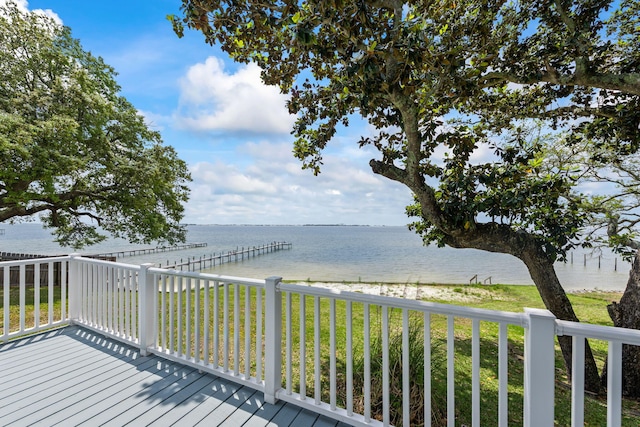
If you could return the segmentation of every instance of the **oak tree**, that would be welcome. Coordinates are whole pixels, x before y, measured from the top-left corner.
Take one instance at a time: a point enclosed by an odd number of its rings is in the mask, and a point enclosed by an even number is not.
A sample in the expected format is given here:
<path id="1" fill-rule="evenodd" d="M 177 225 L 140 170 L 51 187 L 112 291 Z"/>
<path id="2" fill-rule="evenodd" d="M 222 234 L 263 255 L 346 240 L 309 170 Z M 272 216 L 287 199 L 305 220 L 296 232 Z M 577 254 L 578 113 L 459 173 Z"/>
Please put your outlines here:
<path id="1" fill-rule="evenodd" d="M 109 234 L 136 242 L 165 241 L 172 242 L 184 240 L 185 231 L 179 223 L 183 215 L 183 204 L 187 199 L 190 176 L 185 163 L 179 159 L 173 148 L 162 145 L 160 134 L 150 129 L 134 106 L 119 94 L 120 88 L 116 82 L 114 69 L 81 48 L 80 42 L 72 37 L 70 29 L 60 25 L 45 15 L 20 11 L 13 2 L 0 7 L 0 165 L 0 222 L 22 220 L 38 215 L 45 226 L 51 228 L 59 243 L 76 247 L 99 242 Z"/>

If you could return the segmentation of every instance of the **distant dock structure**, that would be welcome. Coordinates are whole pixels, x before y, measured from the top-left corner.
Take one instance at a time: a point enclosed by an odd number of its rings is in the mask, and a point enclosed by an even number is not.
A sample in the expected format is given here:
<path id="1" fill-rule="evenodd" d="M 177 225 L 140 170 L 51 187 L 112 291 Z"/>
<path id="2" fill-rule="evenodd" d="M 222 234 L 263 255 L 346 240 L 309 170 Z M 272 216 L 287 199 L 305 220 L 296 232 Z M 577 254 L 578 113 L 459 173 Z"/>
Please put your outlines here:
<path id="1" fill-rule="evenodd" d="M 284 242 L 273 242 L 257 246 L 238 247 L 234 250 L 224 252 L 207 254 L 199 257 L 194 256 L 174 261 L 167 260 L 165 265 L 161 262 L 156 265 L 161 268 L 171 269 L 183 271 L 195 271 L 210 268 L 214 268 L 220 265 L 233 262 L 240 262 L 260 255 L 277 252 L 283 250 L 292 249 L 292 243 Z M 173 251 L 207 247 L 207 243 L 193 243 L 181 245 L 141 249 L 134 249 L 108 252 L 90 255 L 81 255 L 86 257 L 110 261 L 115 261 L 120 257 L 145 255 Z M 0 261 L 27 260 L 41 258 L 55 257 L 57 255 L 28 254 L 18 253 L 0 252 Z"/>
<path id="2" fill-rule="evenodd" d="M 292 243 L 284 242 L 273 242 L 265 245 L 237 248 L 235 250 L 224 252 L 217 254 L 213 253 L 199 257 L 192 257 L 185 260 L 182 259 L 178 262 L 171 262 L 167 261 L 166 265 L 159 264 L 159 267 L 168 269 L 194 271 L 215 267 L 226 263 L 237 262 L 264 254 L 271 253 L 292 248 Z"/>
<path id="3" fill-rule="evenodd" d="M 109 252 L 93 255 L 91 257 L 104 258 L 117 258 L 127 256 L 136 256 L 143 255 L 160 253 L 165 252 L 198 248 L 207 247 L 207 243 L 191 243 L 189 244 L 177 245 L 165 247 L 161 247 L 137 249 L 132 249 L 119 251 Z"/>
<path id="4" fill-rule="evenodd" d="M 127 256 L 134 256 L 159 253 L 173 251 L 198 248 L 206 247 L 208 243 L 193 243 L 189 244 L 177 245 L 173 246 L 137 249 L 132 249 L 108 252 L 97 254 L 83 254 L 84 257 L 99 259 L 103 260 L 116 261 L 117 258 Z M 0 261 L 8 261 L 32 259 L 65 256 L 60 254 L 56 255 L 51 255 L 18 253 L 0 252 Z"/>

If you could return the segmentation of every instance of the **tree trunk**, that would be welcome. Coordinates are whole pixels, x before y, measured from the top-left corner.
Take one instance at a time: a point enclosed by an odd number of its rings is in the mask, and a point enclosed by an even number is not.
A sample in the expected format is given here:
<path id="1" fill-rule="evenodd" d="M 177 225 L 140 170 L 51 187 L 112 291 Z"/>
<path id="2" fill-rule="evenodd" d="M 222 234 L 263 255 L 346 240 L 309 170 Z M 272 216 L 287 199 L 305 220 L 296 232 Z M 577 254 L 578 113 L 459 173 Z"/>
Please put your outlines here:
<path id="1" fill-rule="evenodd" d="M 621 298 L 619 303 L 612 302 L 608 307 L 609 314 L 615 326 L 632 329 L 640 330 L 640 250 L 636 254 L 629 276 L 626 288 Z M 623 345 L 622 354 L 622 377 L 623 381 L 622 388 L 623 395 L 632 398 L 640 398 L 640 346 Z M 603 378 L 603 383 L 606 383 L 606 369 Z"/>
<path id="2" fill-rule="evenodd" d="M 524 250 L 519 257 L 526 265 L 541 297 L 547 309 L 553 313 L 558 319 L 577 322 L 579 321 L 568 298 L 557 277 L 553 263 L 540 248 L 535 245 Z M 585 389 L 595 393 L 601 393 L 601 382 L 596 364 L 588 342 L 585 342 Z M 559 336 L 558 339 L 567 371 L 567 375 L 571 377 L 572 361 L 572 336 Z"/>
<path id="3" fill-rule="evenodd" d="M 532 279 L 547 309 L 553 313 L 560 320 L 579 322 L 571 304 L 557 277 L 551 257 L 544 251 L 543 241 L 533 234 L 513 229 L 508 224 L 488 223 L 476 223 L 473 216 L 461 227 L 441 212 L 433 188 L 425 184 L 423 173 L 414 159 L 413 163 L 407 162 L 407 171 L 392 164 L 374 160 L 369 161 L 373 172 L 404 184 L 411 189 L 420 205 L 423 221 L 429 226 L 418 232 L 426 234 L 431 226 L 443 233 L 440 242 L 455 248 L 472 248 L 491 252 L 510 254 L 522 260 L 528 268 Z M 602 390 L 598 370 L 588 341 L 585 345 L 585 389 L 598 394 Z M 558 337 L 568 376 L 571 377 L 572 359 L 572 337 Z M 416 121 L 411 109 L 398 107 L 405 120 L 405 127 L 411 120 Z M 421 140 L 416 136 L 408 139 L 414 143 L 414 153 Z"/>

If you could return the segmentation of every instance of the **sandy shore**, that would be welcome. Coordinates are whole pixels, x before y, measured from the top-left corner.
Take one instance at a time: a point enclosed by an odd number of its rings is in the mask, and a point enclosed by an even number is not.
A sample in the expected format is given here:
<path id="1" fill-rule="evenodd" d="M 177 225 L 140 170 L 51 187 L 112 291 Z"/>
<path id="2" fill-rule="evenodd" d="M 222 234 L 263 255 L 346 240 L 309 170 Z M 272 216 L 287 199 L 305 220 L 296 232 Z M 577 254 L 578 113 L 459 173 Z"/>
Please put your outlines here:
<path id="1" fill-rule="evenodd" d="M 297 285 L 316 286 L 374 295 L 379 295 L 412 299 L 430 299 L 465 302 L 479 300 L 492 297 L 494 299 L 500 298 L 499 293 L 493 292 L 489 287 L 485 289 L 473 287 L 457 286 L 441 286 L 406 284 L 377 284 L 356 282 L 352 283 L 310 282 L 298 282 Z M 462 288 L 463 292 L 459 292 Z"/>
<path id="2" fill-rule="evenodd" d="M 366 294 L 398 297 L 410 299 L 441 300 L 445 301 L 466 302 L 480 301 L 484 299 L 488 299 L 499 300 L 503 299 L 503 293 L 492 290 L 491 285 L 484 287 L 480 287 L 460 285 L 448 285 L 438 286 L 434 285 L 396 284 L 379 284 L 355 282 L 351 283 L 329 282 L 306 282 L 303 281 L 295 283 L 299 285 L 324 287 Z M 596 290 L 579 289 L 566 292 L 571 293 L 587 293 L 592 292 L 618 294 L 621 295 L 623 291 L 608 291 Z"/>

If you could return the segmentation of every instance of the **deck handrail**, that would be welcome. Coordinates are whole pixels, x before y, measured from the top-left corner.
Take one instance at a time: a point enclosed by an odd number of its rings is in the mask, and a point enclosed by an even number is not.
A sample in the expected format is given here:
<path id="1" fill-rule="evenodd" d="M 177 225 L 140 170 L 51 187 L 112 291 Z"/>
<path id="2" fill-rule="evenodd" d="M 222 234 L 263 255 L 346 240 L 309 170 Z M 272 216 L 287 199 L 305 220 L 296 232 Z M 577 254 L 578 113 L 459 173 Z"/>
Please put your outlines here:
<path id="1" fill-rule="evenodd" d="M 139 347 L 142 354 L 154 353 L 265 392 L 265 401 L 283 400 L 357 426 L 391 425 L 391 400 L 401 402 L 401 414 L 396 420 L 408 425 L 413 406 L 420 403 L 427 426 L 435 409 L 431 407 L 432 374 L 433 355 L 441 351 L 446 361 L 441 377 L 446 384 L 446 415 L 448 427 L 456 424 L 456 359 L 460 344 L 459 331 L 470 327 L 471 380 L 463 386 L 471 390 L 471 426 L 479 425 L 482 390 L 480 357 L 481 325 L 494 325 L 497 332 L 496 378 L 498 399 L 495 426 L 509 425 L 509 367 L 508 332 L 524 331 L 524 409 L 523 426 L 530 427 L 554 425 L 555 361 L 555 338 L 564 335 L 572 336 L 574 348 L 571 379 L 572 427 L 584 424 L 584 345 L 586 338 L 608 341 L 607 426 L 621 426 L 622 345 L 640 345 L 640 331 L 557 320 L 548 310 L 525 309 L 524 313 L 513 313 L 366 294 L 313 286 L 283 283 L 279 277 L 256 279 L 187 272 L 98 260 L 74 256 L 0 262 L 0 277 L 3 294 L 1 343 L 48 328 L 75 323 Z M 409 353 L 415 337 L 410 334 L 411 324 L 418 325 L 424 376 L 421 380 L 425 399 L 417 403 L 409 393 L 412 381 Z M 380 363 L 382 375 L 381 419 L 374 418 L 372 400 L 376 398 L 371 377 L 374 364 Z M 401 377 L 398 384 L 401 396 L 390 395 L 391 355 L 397 345 L 400 355 Z M 27 294 L 32 290 L 35 298 L 46 303 L 47 316 L 41 316 L 39 304 L 27 315 Z M 17 322 L 10 314 L 10 296 L 15 293 L 20 310 Z M 374 345 L 378 336 L 381 341 L 380 354 Z M 355 374 L 364 378 L 356 389 Z M 362 396 L 362 402 L 355 406 L 356 396 Z M 26 278 L 32 264 L 33 278 Z M 364 361 L 356 369 L 355 359 Z M 437 321 L 443 329 L 432 328 Z M 439 351 L 438 342 L 447 346 Z M 353 334 L 359 328 L 363 334 Z"/>
<path id="2" fill-rule="evenodd" d="M 194 272 L 154 267 L 150 267 L 149 272 L 153 274 L 160 275 L 175 276 L 195 278 L 203 280 L 207 280 L 223 282 L 232 282 L 244 285 L 255 286 L 264 286 L 265 280 L 263 279 L 244 278 L 235 276 L 230 276 L 207 273 Z"/>
<path id="3" fill-rule="evenodd" d="M 68 267 L 69 257 L 63 256 L 24 260 L 4 261 L 0 262 L 0 288 L 2 292 L 2 304 L 3 308 L 0 318 L 2 325 L 0 332 L 0 343 L 55 327 L 65 326 L 70 323 L 67 300 L 68 292 Z M 31 303 L 32 311 L 27 316 L 27 286 L 29 286 L 30 299 L 42 302 L 38 304 Z M 11 307 L 17 298 L 18 314 L 17 319 L 11 313 Z"/>
<path id="4" fill-rule="evenodd" d="M 376 304 L 383 306 L 419 311 L 427 311 L 436 314 L 451 315 L 465 317 L 470 319 L 474 319 L 498 322 L 505 322 L 510 324 L 526 327 L 528 322 L 528 317 L 523 313 L 508 312 L 438 303 L 380 295 L 367 294 L 347 291 L 339 289 L 291 284 L 281 283 L 279 289 L 283 292 L 291 292 L 306 295 L 340 299 L 346 301 Z"/>
<path id="5" fill-rule="evenodd" d="M 68 261 L 70 257 L 68 256 L 53 256 L 51 257 L 37 258 L 6 261 L 0 261 L 0 268 L 7 267 L 14 267 L 22 265 L 32 265 L 35 263 L 42 264 L 50 262 L 64 261 Z"/>

